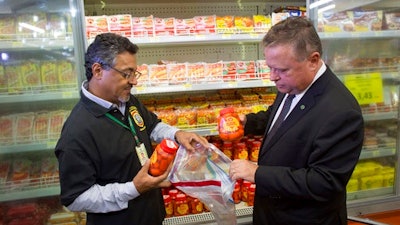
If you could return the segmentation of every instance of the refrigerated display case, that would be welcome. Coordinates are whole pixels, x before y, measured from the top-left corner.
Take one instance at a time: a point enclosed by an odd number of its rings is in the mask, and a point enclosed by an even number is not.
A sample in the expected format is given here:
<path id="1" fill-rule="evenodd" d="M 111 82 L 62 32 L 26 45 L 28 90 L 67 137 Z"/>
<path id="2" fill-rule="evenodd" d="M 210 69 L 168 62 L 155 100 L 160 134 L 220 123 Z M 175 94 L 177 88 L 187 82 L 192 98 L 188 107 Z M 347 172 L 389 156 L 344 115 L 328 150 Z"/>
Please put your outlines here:
<path id="1" fill-rule="evenodd" d="M 67 0 L 39 1 L 29 0 L 16 1 L 5 0 L 0 2 L 0 161 L 0 224 L 7 224 L 20 222 L 29 217 L 36 223 L 44 220 L 45 216 L 37 211 L 44 209 L 39 206 L 38 200 L 44 203 L 43 198 L 59 195 L 58 167 L 54 152 L 54 148 L 64 121 L 74 103 L 78 100 L 81 77 L 83 73 L 82 60 L 84 48 L 83 21 L 83 1 Z"/>
<path id="2" fill-rule="evenodd" d="M 103 15 L 129 14 L 133 18 L 153 16 L 159 18 L 173 18 L 178 19 L 209 15 L 226 16 L 244 16 L 260 14 L 269 15 L 280 6 L 306 6 L 308 17 L 313 20 L 323 42 L 324 60 L 342 80 L 357 98 L 362 107 L 366 124 L 365 142 L 359 163 L 348 186 L 348 210 L 350 216 L 400 208 L 399 197 L 398 150 L 399 146 L 398 123 L 399 71 L 400 50 L 399 5 L 396 0 L 362 0 L 346 1 L 342 0 L 324 1 L 239 1 L 198 1 L 192 0 L 167 2 L 160 0 L 149 3 L 142 1 L 133 3 L 122 0 L 114 0 L 102 5 L 89 0 L 85 3 L 85 15 L 89 17 Z M 159 37 L 145 32 L 138 36 L 132 36 L 131 40 L 140 46 L 140 63 L 156 64 L 163 60 L 177 62 L 205 62 L 262 60 L 259 43 L 265 33 L 208 33 L 165 36 Z M 273 84 L 262 78 L 251 80 L 240 80 L 211 83 L 184 83 L 180 85 L 155 86 L 145 83 L 132 92 L 140 97 L 167 95 L 176 96 L 202 94 L 212 95 L 219 90 L 226 89 L 265 88 L 273 91 Z M 212 215 L 207 213 L 176 218 L 167 218 L 165 224 L 209 223 L 213 222 Z M 239 203 L 237 210 L 239 223 L 245 224 L 251 222 L 252 208 Z M 218 135 L 213 127 L 192 130 L 208 136 Z M 334 21 L 327 24 L 322 23 L 323 18 Z M 325 9 L 323 14 L 317 12 Z M 331 3 L 336 5 L 333 10 Z M 89 43 L 92 37 L 88 37 Z"/>
<path id="3" fill-rule="evenodd" d="M 361 105 L 365 121 L 365 140 L 360 159 L 347 186 L 348 196 L 348 211 L 350 216 L 355 216 L 391 210 L 400 209 L 399 192 L 399 126 L 398 122 L 400 67 L 400 6 L 398 1 L 392 0 L 357 0 L 351 1 L 337 0 L 329 1 L 307 0 L 308 16 L 314 23 L 323 42 L 324 60 L 340 78 L 351 91 Z"/>
<path id="4" fill-rule="evenodd" d="M 95 35 L 82 27 L 90 22 L 84 18 L 105 20 L 102 15 L 128 15 L 132 18 L 155 18 L 164 19 L 173 17 L 177 19 L 204 18 L 209 15 L 228 16 L 270 15 L 279 6 L 307 6 L 308 16 L 314 21 L 317 28 L 323 28 L 319 22 L 323 15 L 317 11 L 327 6 L 330 1 L 310 1 L 302 0 L 258 1 L 208 0 L 202 1 L 190 0 L 170 2 L 166 0 L 146 1 L 111 0 L 103 1 L 88 0 L 82 1 L 75 0 L 37 1 L 32 0 L 14 1 L 6 0 L 0 3 L 0 44 L 1 54 L 0 77 L 0 103 L 2 107 L 0 118 L 0 222 L 8 223 L 7 214 L 17 215 L 18 210 L 25 211 L 25 216 L 32 217 L 27 211 L 35 213 L 35 218 L 44 225 L 49 216 L 42 213 L 50 208 L 61 209 L 57 201 L 59 190 L 53 149 L 63 121 L 78 98 L 79 90 L 83 74 L 83 51 Z M 397 0 L 350 1 L 335 0 L 337 12 L 346 11 L 346 16 L 357 9 L 377 11 L 378 18 L 382 18 L 382 28 L 377 30 L 377 26 L 353 26 L 354 31 L 336 29 L 350 29 L 348 21 L 337 26 L 327 26 L 328 30 L 319 30 L 324 49 L 324 59 L 356 96 L 363 108 L 366 122 L 366 141 L 360 158 L 360 162 L 348 187 L 348 215 L 353 216 L 400 208 L 398 161 L 399 157 L 398 114 L 400 38 L 397 13 L 400 9 Z M 138 61 L 141 66 L 155 66 L 167 62 L 186 63 L 208 63 L 220 68 L 222 62 L 237 65 L 244 62 L 264 60 L 259 43 L 265 33 L 261 32 L 246 33 L 244 29 L 237 31 L 226 29 L 219 33 L 186 33 L 170 36 L 154 36 L 144 29 L 139 31 L 139 35 L 129 38 L 140 47 Z M 131 92 L 143 100 L 165 97 L 199 99 L 232 91 L 265 90 L 270 94 L 275 89 L 267 76 L 259 76 L 261 70 L 251 79 L 242 79 L 238 76 L 208 80 L 197 79 L 168 81 L 162 85 L 154 85 L 149 79 L 140 81 L 140 85 Z M 163 224 L 216 224 L 211 212 L 167 218 Z M 252 208 L 241 201 L 236 208 L 238 224 L 251 224 Z M 215 125 L 208 126 L 192 126 L 185 128 L 205 136 L 214 136 L 218 134 Z M 69 69 L 74 74 L 64 79 L 63 72 Z M 83 219 L 83 213 L 75 216 Z M 388 18 L 391 25 L 386 27 Z M 45 204 L 47 209 L 40 208 Z"/>

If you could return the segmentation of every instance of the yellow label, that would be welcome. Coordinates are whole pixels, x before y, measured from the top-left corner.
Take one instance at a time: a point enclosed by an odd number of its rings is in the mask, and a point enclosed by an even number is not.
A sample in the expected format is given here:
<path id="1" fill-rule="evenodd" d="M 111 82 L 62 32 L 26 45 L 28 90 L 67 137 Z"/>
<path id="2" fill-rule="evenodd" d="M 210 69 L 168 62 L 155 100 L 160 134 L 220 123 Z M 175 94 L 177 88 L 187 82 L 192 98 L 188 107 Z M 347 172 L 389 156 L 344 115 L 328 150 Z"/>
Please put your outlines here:
<path id="1" fill-rule="evenodd" d="M 377 73 L 355 74 L 349 74 L 344 77 L 344 83 L 346 86 L 356 98 L 360 105 L 366 105 L 374 103 L 378 103 L 383 102 L 383 89 L 382 78 L 381 73 Z"/>

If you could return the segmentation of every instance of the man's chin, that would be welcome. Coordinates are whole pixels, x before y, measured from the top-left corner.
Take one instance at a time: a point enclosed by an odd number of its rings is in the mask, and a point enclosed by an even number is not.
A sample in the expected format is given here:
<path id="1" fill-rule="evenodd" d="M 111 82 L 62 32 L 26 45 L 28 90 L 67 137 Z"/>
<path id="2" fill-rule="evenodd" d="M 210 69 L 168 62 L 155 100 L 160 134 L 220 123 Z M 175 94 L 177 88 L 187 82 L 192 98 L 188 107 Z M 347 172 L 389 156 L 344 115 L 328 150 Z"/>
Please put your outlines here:
<path id="1" fill-rule="evenodd" d="M 121 97 L 120 96 L 119 101 L 124 103 L 129 101 L 130 97 L 130 95 L 125 97 Z"/>

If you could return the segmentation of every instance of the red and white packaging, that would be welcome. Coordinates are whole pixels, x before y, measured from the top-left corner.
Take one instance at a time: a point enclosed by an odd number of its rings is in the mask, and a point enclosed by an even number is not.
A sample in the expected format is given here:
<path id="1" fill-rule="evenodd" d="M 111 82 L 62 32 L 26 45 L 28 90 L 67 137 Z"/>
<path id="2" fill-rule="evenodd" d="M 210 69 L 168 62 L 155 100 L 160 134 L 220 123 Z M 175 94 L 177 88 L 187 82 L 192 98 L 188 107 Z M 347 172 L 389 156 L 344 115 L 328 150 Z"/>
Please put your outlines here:
<path id="1" fill-rule="evenodd" d="M 58 139 L 61 132 L 62 127 L 69 113 L 68 111 L 62 110 L 58 110 L 60 111 L 55 111 L 51 112 L 50 116 L 49 133 L 49 139 Z"/>
<path id="2" fill-rule="evenodd" d="M 17 143 L 27 143 L 32 142 L 33 132 L 34 113 L 20 113 L 22 114 L 17 114 L 15 130 L 16 131 L 15 138 Z"/>
<path id="3" fill-rule="evenodd" d="M 223 62 L 221 61 L 213 63 L 206 63 L 206 75 L 205 80 L 208 82 L 221 82 L 223 81 L 222 76 L 223 78 Z"/>
<path id="4" fill-rule="evenodd" d="M 256 63 L 257 72 L 258 78 L 263 79 L 269 79 L 270 77 L 270 69 L 267 64 L 265 60 L 257 60 Z"/>
<path id="5" fill-rule="evenodd" d="M 107 17 L 108 16 L 102 15 L 104 16 L 86 16 L 85 18 L 86 34 L 87 38 L 92 39 L 90 38 L 95 38 L 95 36 L 102 33 L 109 32 Z"/>
<path id="6" fill-rule="evenodd" d="M 187 83 L 188 79 L 187 80 L 187 75 L 186 64 L 184 63 L 179 63 L 175 64 L 166 64 L 169 83 L 170 84 L 182 84 Z"/>
<path id="7" fill-rule="evenodd" d="M 107 16 L 108 30 L 113 33 L 115 33 L 128 38 L 132 37 L 132 19 L 130 14 L 125 14 L 121 15 L 117 15 Z"/>
<path id="8" fill-rule="evenodd" d="M 236 67 L 236 62 L 234 61 L 224 61 L 223 64 L 223 80 L 226 81 L 235 81 L 236 79 L 236 72 L 237 74 Z"/>
<path id="9" fill-rule="evenodd" d="M 150 85 L 154 86 L 167 85 L 168 85 L 168 81 L 167 70 L 166 65 L 158 65 L 152 64 L 154 65 L 149 65 L 149 81 Z"/>
<path id="10" fill-rule="evenodd" d="M 14 143 L 15 135 L 15 119 L 16 119 L 15 115 L 6 115 L 0 117 L 0 143 L 7 145 L 8 144 L 12 144 Z"/>
<path id="11" fill-rule="evenodd" d="M 155 17 L 154 20 L 154 32 L 155 36 L 174 36 L 175 34 L 175 18 L 172 17 L 168 18 L 163 18 Z"/>
<path id="12" fill-rule="evenodd" d="M 137 81 L 139 83 L 135 86 L 140 87 L 149 85 L 149 69 L 147 64 L 142 64 L 137 66 L 137 71 L 141 73 L 142 74 Z"/>
<path id="13" fill-rule="evenodd" d="M 198 34 L 215 34 L 216 32 L 216 15 L 209 15 L 207 16 L 196 16 L 193 18 L 195 23 L 195 29 L 196 27 L 195 33 Z"/>
<path id="14" fill-rule="evenodd" d="M 256 78 L 256 69 L 255 62 L 253 61 L 237 61 L 236 64 L 237 80 L 241 80 L 254 79 Z"/>
<path id="15" fill-rule="evenodd" d="M 205 82 L 206 70 L 205 72 L 206 66 L 205 68 L 205 63 L 201 62 L 197 62 L 199 63 L 187 63 L 187 73 L 191 83 L 193 84 Z"/>
<path id="16" fill-rule="evenodd" d="M 175 19 L 175 35 L 179 36 L 186 35 L 193 35 L 195 32 L 196 26 L 193 18 L 188 18 L 186 19 Z"/>
<path id="17" fill-rule="evenodd" d="M 152 15 L 145 17 L 132 17 L 132 33 L 133 37 L 153 37 L 154 35 L 154 26 L 153 21 L 154 19 Z"/>

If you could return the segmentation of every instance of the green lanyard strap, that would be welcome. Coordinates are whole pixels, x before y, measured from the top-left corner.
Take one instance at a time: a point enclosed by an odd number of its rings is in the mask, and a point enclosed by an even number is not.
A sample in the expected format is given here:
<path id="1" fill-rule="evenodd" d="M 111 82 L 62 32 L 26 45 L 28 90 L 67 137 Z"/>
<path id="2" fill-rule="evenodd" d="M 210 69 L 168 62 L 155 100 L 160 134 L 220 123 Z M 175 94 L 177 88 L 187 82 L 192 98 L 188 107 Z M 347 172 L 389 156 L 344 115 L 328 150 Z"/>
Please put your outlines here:
<path id="1" fill-rule="evenodd" d="M 109 113 L 104 114 L 110 119 L 118 124 L 123 127 L 131 131 L 133 135 L 137 146 L 141 145 L 140 144 L 140 141 L 137 135 L 134 127 L 133 124 L 132 120 L 130 116 L 128 116 L 128 119 L 130 127 L 127 126 L 119 120 L 113 116 Z"/>

